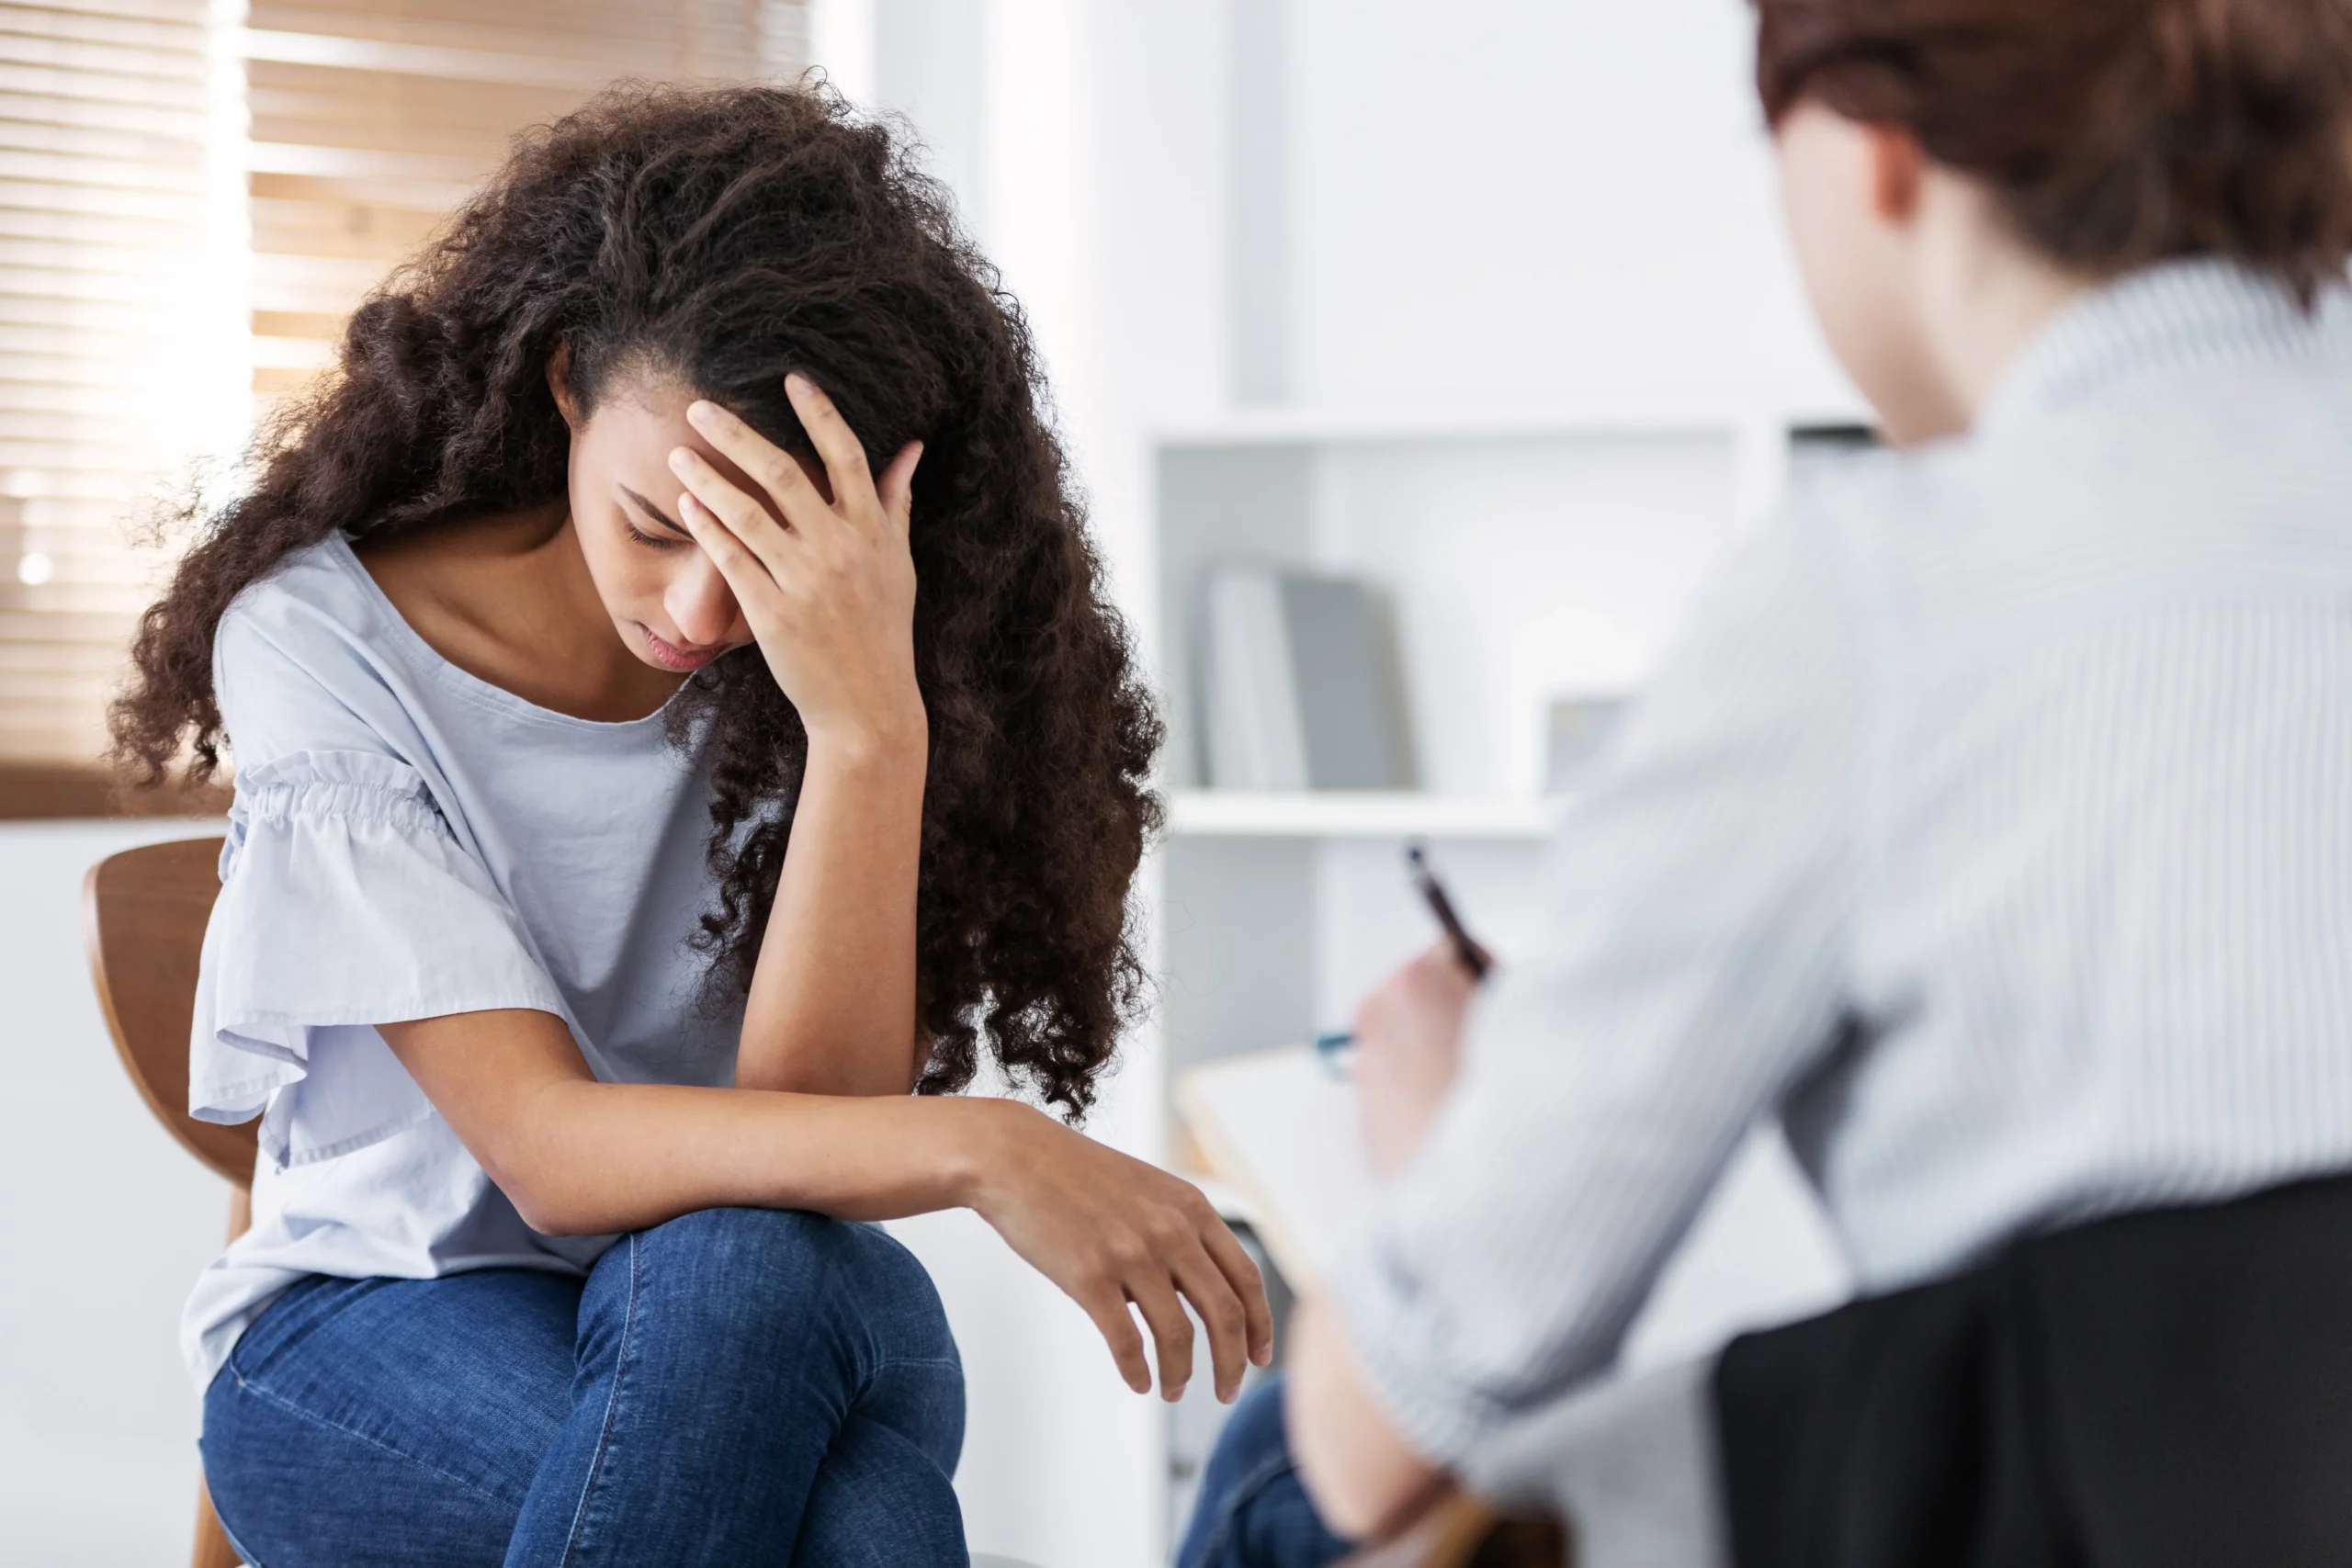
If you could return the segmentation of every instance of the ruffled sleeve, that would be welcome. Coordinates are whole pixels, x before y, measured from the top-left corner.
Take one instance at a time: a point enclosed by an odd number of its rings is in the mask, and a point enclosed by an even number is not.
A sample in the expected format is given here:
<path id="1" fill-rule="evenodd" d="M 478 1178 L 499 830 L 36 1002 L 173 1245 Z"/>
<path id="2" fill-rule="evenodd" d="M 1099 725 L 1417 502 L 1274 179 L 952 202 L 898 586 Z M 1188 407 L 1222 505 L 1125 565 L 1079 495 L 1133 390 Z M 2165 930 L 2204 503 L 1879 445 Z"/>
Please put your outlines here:
<path id="1" fill-rule="evenodd" d="M 533 1009 L 566 1016 L 560 994 L 533 953 L 518 920 L 479 863 L 458 844 L 415 768 L 385 752 L 319 749 L 289 752 L 241 771 L 220 865 L 222 890 L 207 931 L 191 1044 L 190 1113 L 201 1119 L 230 1123 L 262 1115 L 261 1150 L 281 1168 L 363 1148 L 432 1116 L 431 1105 L 375 1031 L 376 1024 L 492 1009 Z"/>

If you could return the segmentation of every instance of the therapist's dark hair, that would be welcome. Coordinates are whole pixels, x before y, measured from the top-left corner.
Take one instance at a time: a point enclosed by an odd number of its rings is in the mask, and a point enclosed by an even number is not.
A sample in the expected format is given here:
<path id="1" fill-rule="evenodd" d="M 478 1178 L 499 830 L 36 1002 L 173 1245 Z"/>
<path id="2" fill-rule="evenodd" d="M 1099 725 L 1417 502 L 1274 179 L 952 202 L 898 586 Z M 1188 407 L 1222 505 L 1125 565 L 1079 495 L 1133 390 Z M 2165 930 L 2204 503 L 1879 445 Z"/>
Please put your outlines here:
<path id="1" fill-rule="evenodd" d="M 1905 127 L 1935 161 L 1985 181 L 2026 240 L 2065 265 L 2102 277 L 2175 257 L 2210 255 L 2234 259 L 2280 278 L 2308 303 L 2324 288 L 2343 283 L 2352 251 L 2352 0 L 1759 0 L 1758 87 L 1774 124 L 1807 99 L 1860 122 Z"/>
<path id="2" fill-rule="evenodd" d="M 256 447 L 252 491 L 218 513 L 192 517 L 198 536 L 138 634 L 131 684 L 112 715 L 118 755 L 153 781 L 188 750 L 198 778 L 214 769 L 222 736 L 209 656 L 215 629 L 238 592 L 328 535 L 389 536 L 473 514 L 560 505 L 566 496 L 569 431 L 548 386 L 550 356 L 569 345 L 571 385 L 590 409 L 648 372 L 732 408 L 773 441 L 814 457 L 784 390 L 786 371 L 802 370 L 830 392 L 878 470 L 910 438 L 925 442 L 912 496 L 916 664 L 932 729 L 919 868 L 917 1021 L 933 1051 L 920 1087 L 933 1093 L 967 1085 L 983 1043 L 1013 1082 L 1081 1113 L 1147 988 L 1126 915 L 1128 887 L 1159 810 L 1147 783 L 1162 731 L 1114 609 L 1048 412 L 1035 349 L 1020 310 L 889 126 L 857 117 L 830 90 L 775 85 L 717 89 L 623 87 L 523 138 L 504 167 L 426 249 L 372 294 L 350 320 L 333 376 L 282 413 Z M 699 933 L 720 998 L 748 987 L 784 860 L 807 749 L 806 730 L 755 647 L 697 671 L 669 709 L 680 739 L 700 736 L 714 775 L 708 858 L 716 892 Z"/>

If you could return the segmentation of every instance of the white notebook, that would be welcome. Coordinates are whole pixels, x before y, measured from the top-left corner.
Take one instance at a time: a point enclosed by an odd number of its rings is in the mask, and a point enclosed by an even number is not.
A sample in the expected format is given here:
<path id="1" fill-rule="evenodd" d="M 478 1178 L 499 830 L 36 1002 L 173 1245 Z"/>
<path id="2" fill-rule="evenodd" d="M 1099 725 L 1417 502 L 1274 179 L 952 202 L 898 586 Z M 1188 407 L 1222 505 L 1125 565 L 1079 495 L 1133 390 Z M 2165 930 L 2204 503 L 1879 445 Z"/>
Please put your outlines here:
<path id="1" fill-rule="evenodd" d="M 1354 1088 L 1345 1075 L 1344 1058 L 1328 1059 L 1304 1044 L 1219 1060 L 1183 1073 L 1177 1086 L 1178 1106 L 1215 1175 L 1238 1190 L 1256 1213 L 1261 1235 L 1278 1267 L 1297 1289 L 1310 1289 L 1325 1277 L 1333 1247 L 1353 1225 L 1371 1201 L 1375 1179 L 1361 1130 Z"/>

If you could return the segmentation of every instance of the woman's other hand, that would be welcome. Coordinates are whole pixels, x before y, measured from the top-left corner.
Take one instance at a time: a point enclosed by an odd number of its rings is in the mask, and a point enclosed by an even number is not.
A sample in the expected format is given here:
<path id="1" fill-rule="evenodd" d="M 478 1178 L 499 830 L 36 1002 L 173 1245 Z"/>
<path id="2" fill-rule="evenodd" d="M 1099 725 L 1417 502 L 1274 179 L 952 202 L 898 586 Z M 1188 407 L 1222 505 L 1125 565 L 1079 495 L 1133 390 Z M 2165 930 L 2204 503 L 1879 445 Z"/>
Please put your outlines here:
<path id="1" fill-rule="evenodd" d="M 1104 1146 L 1025 1106 L 1000 1100 L 1004 1111 L 982 1166 L 972 1204 L 1018 1254 L 1076 1301 L 1102 1332 L 1126 1383 L 1140 1394 L 1152 1387 L 1150 1361 L 1129 1306 L 1139 1309 L 1156 1347 L 1162 1397 L 1171 1402 L 1182 1395 L 1194 1368 L 1194 1334 L 1184 1303 L 1207 1328 L 1216 1395 L 1229 1404 L 1238 1393 L 1246 1362 L 1268 1365 L 1272 1352 L 1272 1321 L 1261 1273 L 1200 1190 L 1177 1177 Z"/>
<path id="2" fill-rule="evenodd" d="M 912 477 L 922 448 L 911 442 L 894 457 L 878 480 L 871 474 L 863 448 L 826 393 L 797 372 L 786 378 L 786 391 L 823 463 L 828 496 L 797 458 L 716 404 L 697 400 L 687 412 L 693 427 L 765 492 L 750 495 L 687 446 L 672 451 L 671 468 L 686 488 L 679 502 L 681 518 L 728 580 L 776 681 L 799 713 L 814 747 L 922 735 L 923 705 L 914 673 L 912 626 L 917 581 L 908 547 Z"/>
<path id="3" fill-rule="evenodd" d="M 1419 1147 L 1457 1073 L 1464 1021 L 1477 983 L 1448 944 L 1439 944 L 1399 970 L 1363 1002 L 1355 1020 L 1353 1073 L 1364 1130 L 1374 1168 L 1385 1177 L 1401 1168 Z"/>

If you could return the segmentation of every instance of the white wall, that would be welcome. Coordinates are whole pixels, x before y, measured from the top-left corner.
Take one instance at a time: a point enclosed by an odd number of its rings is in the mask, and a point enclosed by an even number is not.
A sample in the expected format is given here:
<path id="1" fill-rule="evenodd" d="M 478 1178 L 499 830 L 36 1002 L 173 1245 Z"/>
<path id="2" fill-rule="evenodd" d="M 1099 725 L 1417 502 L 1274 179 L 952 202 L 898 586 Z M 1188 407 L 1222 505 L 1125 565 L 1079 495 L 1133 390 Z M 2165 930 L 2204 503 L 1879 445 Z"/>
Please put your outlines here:
<path id="1" fill-rule="evenodd" d="M 1781 241 L 1758 113 L 1748 79 L 1753 13 L 1737 0 L 1462 0 L 1438 8 L 1407 0 L 1290 0 L 1296 106 L 1291 124 L 1291 285 L 1295 399 L 1310 404 L 1476 405 L 1645 392 L 1827 397 L 1838 385 L 1816 350 Z"/>
<path id="2" fill-rule="evenodd" d="M 117 1061 L 86 975 L 79 900 L 81 879 L 90 863 L 132 843 L 219 832 L 217 823 L 0 825 L 0 1048 L 7 1064 L 8 1134 L 0 1139 L 0 1200 L 7 1217 L 0 1286 L 0 1561 L 30 1568 L 124 1568 L 187 1560 L 197 1485 L 196 1400 L 176 1352 L 177 1311 L 196 1276 L 222 1243 L 228 1190 L 156 1125 Z"/>

